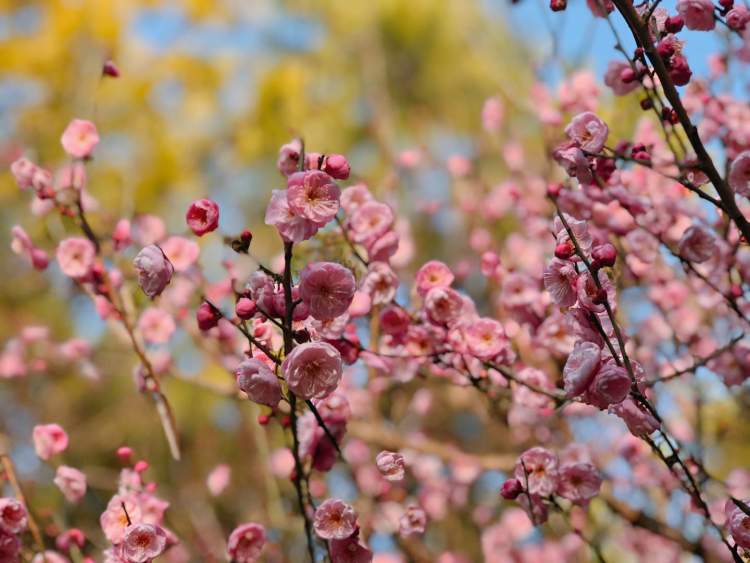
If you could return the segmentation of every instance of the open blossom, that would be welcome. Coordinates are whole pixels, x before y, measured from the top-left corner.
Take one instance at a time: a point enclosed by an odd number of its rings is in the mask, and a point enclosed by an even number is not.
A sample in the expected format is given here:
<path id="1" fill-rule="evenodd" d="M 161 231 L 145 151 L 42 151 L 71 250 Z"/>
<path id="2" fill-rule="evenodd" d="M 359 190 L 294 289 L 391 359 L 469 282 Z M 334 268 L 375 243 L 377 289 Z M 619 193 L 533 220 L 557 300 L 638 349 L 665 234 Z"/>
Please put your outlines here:
<path id="1" fill-rule="evenodd" d="M 504 329 L 499 321 L 489 318 L 481 318 L 469 322 L 464 328 L 463 332 L 469 353 L 482 360 L 490 360 L 504 351 L 508 344 Z"/>
<path id="2" fill-rule="evenodd" d="M 715 25 L 714 10 L 714 6 L 712 0 L 679 0 L 677 4 L 677 11 L 682 18 L 687 28 L 691 30 L 708 31 L 714 29 Z"/>
<path id="3" fill-rule="evenodd" d="M 400 481 L 404 479 L 405 467 L 404 457 L 400 454 L 388 451 L 381 451 L 376 458 L 376 464 L 378 469 L 385 479 L 389 481 Z"/>
<path id="4" fill-rule="evenodd" d="M 570 261 L 553 258 L 543 274 L 543 281 L 545 288 L 550 294 L 554 303 L 561 307 L 570 307 L 576 303 L 577 299 L 576 283 L 577 277 L 577 273 L 574 264 Z"/>
<path id="5" fill-rule="evenodd" d="M 602 365 L 589 385 L 584 399 L 589 403 L 598 407 L 604 409 L 613 404 L 617 404 L 623 401 L 627 396 L 631 387 L 631 380 L 627 371 L 624 367 L 616 365 L 615 361 L 608 361 Z"/>
<path id="6" fill-rule="evenodd" d="M 313 522 L 313 526 L 316 533 L 319 537 L 329 540 L 334 539 L 344 539 L 350 537 L 357 530 L 357 513 L 351 506 L 339 499 L 328 499 L 321 504 L 315 511 Z"/>
<path id="7" fill-rule="evenodd" d="M 39 457 L 44 460 L 48 460 L 53 456 L 62 452 L 67 449 L 68 443 L 68 435 L 60 425 L 54 424 L 38 425 L 33 428 L 32 436 L 36 452 Z"/>
<path id="8" fill-rule="evenodd" d="M 427 519 L 425 511 L 420 507 L 416 505 L 411 505 L 406 508 L 405 512 L 401 517 L 399 521 L 399 531 L 400 535 L 405 536 L 424 533 L 426 527 Z"/>
<path id="9" fill-rule="evenodd" d="M 330 176 L 324 172 L 317 170 L 310 170 L 292 174 L 288 179 L 288 188 L 286 192 L 289 208 L 294 215 L 300 216 L 315 223 L 323 225 L 332 220 L 338 211 L 340 203 L 340 189 Z"/>
<path id="10" fill-rule="evenodd" d="M 266 210 L 265 219 L 266 224 L 276 227 L 283 240 L 289 242 L 299 242 L 310 239 L 323 225 L 292 212 L 288 202 L 286 190 L 273 190 L 269 203 Z"/>
<path id="11" fill-rule="evenodd" d="M 65 130 L 61 138 L 61 143 L 65 151 L 71 156 L 75 158 L 85 158 L 89 156 L 99 141 L 99 136 L 95 125 L 90 121 L 78 119 L 73 119 Z"/>
<path id="12" fill-rule="evenodd" d="M 659 429 L 660 425 L 657 419 L 641 405 L 629 397 L 619 403 L 609 407 L 609 412 L 619 416 L 625 423 L 631 433 L 635 436 L 645 436 L 650 434 Z"/>
<path id="13" fill-rule="evenodd" d="M 159 556 L 165 551 L 167 543 L 167 536 L 164 530 L 159 526 L 153 524 L 143 523 L 130 525 L 125 531 L 122 546 L 122 553 L 124 558 L 132 563 L 142 563 L 149 562 L 154 558 Z"/>
<path id="14" fill-rule="evenodd" d="M 424 306 L 428 316 L 431 321 L 438 324 L 450 324 L 458 319 L 464 307 L 464 299 L 458 292 L 449 287 L 434 287 L 426 294 Z"/>
<path id="15" fill-rule="evenodd" d="M 571 177 L 577 178 L 580 183 L 585 184 L 590 184 L 593 180 L 593 175 L 591 171 L 590 164 L 584 152 L 578 146 L 564 146 L 558 148 L 553 151 L 553 157 L 556 162 L 565 169 L 566 173 Z"/>
<path id="16" fill-rule="evenodd" d="M 383 305 L 391 302 L 395 296 L 399 281 L 398 277 L 388 264 L 384 262 L 371 262 L 360 286 L 360 290 L 369 295 L 373 305 Z"/>
<path id="17" fill-rule="evenodd" d="M 334 391 L 341 380 L 343 368 L 341 356 L 338 350 L 328 343 L 322 342 L 311 342 L 296 346 L 284 360 L 281 368 L 289 388 L 294 394 L 303 399 L 320 399 L 326 397 Z"/>
<path id="18" fill-rule="evenodd" d="M 107 507 L 100 517 L 100 524 L 107 540 L 113 544 L 119 544 L 123 541 L 126 531 L 131 524 L 128 521 L 128 516 L 131 523 L 138 523 L 142 522 L 143 516 L 140 504 L 136 502 L 132 496 L 119 494 L 113 496 L 108 503 Z"/>
<path id="19" fill-rule="evenodd" d="M 81 278 L 86 276 L 90 271 L 94 264 L 96 250 L 93 243 L 85 237 L 72 237 L 63 240 L 59 243 L 56 252 L 56 258 L 61 271 L 66 275 L 72 278 Z"/>
<path id="20" fill-rule="evenodd" d="M 561 466 L 558 472 L 559 479 L 556 491 L 557 494 L 577 504 L 584 504 L 599 493 L 602 481 L 598 471 L 591 463 L 583 462 L 565 464 Z"/>
<path id="21" fill-rule="evenodd" d="M 447 265 L 437 260 L 431 260 L 423 265 L 416 273 L 415 284 L 417 291 L 421 296 L 425 296 L 433 287 L 450 287 L 454 280 L 455 276 Z"/>
<path id="22" fill-rule="evenodd" d="M 33 243 L 31 239 L 22 227 L 15 225 L 11 230 L 12 239 L 11 244 L 11 248 L 14 253 L 26 257 L 33 267 L 38 270 L 44 270 L 48 266 L 49 258 L 46 252 L 36 247 Z"/>
<path id="23" fill-rule="evenodd" d="M 264 363 L 257 359 L 252 358 L 243 360 L 237 368 L 235 374 L 239 389 L 246 393 L 249 399 L 255 402 L 273 407 L 277 405 L 281 399 L 281 388 L 278 379 L 271 369 Z"/>
<path id="24" fill-rule="evenodd" d="M 13 498 L 4 497 L 0 499 L 0 533 L 3 531 L 10 534 L 18 534 L 24 531 L 27 525 L 27 513 L 25 508 L 21 502 Z"/>
<path id="25" fill-rule="evenodd" d="M 361 243 L 366 243 L 374 240 L 383 235 L 392 228 L 394 221 L 394 214 L 392 209 L 386 204 L 372 200 L 359 204 L 352 213 L 348 223 L 349 236 L 354 242 Z"/>
<path id="26" fill-rule="evenodd" d="M 32 182 L 33 176 L 37 168 L 35 164 L 25 157 L 20 157 L 11 163 L 10 170 L 19 188 L 26 189 L 32 186 Z"/>
<path id="27" fill-rule="evenodd" d="M 353 275 L 349 269 L 339 264 L 332 262 L 314 262 L 306 266 L 301 272 L 299 288 L 300 296 L 304 303 L 308 305 L 310 314 L 316 319 L 324 321 L 333 319 L 346 313 L 353 299 L 356 288 L 356 283 Z"/>
<path id="28" fill-rule="evenodd" d="M 582 150 L 591 153 L 597 153 L 601 151 L 607 139 L 608 133 L 608 126 L 597 116 L 591 112 L 585 112 L 575 116 L 565 130 L 568 137 L 577 142 Z"/>
<path id="29" fill-rule="evenodd" d="M 265 528 L 260 524 L 249 522 L 237 526 L 231 533 L 227 542 L 227 553 L 230 559 L 237 563 L 253 563 L 257 561 L 260 555 L 266 540 Z"/>
<path id="30" fill-rule="evenodd" d="M 623 78 L 623 73 L 629 74 L 632 70 L 631 66 L 627 62 L 619 60 L 614 60 L 609 62 L 604 78 L 604 83 L 611 88 L 614 94 L 618 96 L 623 96 L 639 88 L 640 84 L 639 80 L 635 79 L 626 82 Z M 642 62 L 635 63 L 642 67 Z"/>
<path id="31" fill-rule="evenodd" d="M 348 215 L 352 215 L 357 208 L 367 202 L 374 201 L 374 199 L 371 193 L 365 184 L 361 183 L 358 183 L 345 188 L 342 192 L 340 199 L 340 204 L 346 213 Z"/>
<path id="32" fill-rule="evenodd" d="M 601 349 L 595 343 L 582 341 L 578 341 L 575 345 L 573 350 L 569 356 L 563 369 L 563 378 L 565 391 L 568 397 L 574 397 L 582 394 L 589 386 L 599 368 L 601 355 Z"/>
<path id="33" fill-rule="evenodd" d="M 541 447 L 534 447 L 524 452 L 519 458 L 515 467 L 514 476 L 531 495 L 548 496 L 555 491 L 558 481 L 558 458 L 553 452 Z"/>
<path id="34" fill-rule="evenodd" d="M 134 259 L 133 264 L 138 273 L 139 285 L 146 295 L 153 298 L 161 294 L 171 280 L 174 271 L 174 267 L 159 246 L 152 244 L 143 248 Z"/>
<path id="35" fill-rule="evenodd" d="M 62 465 L 57 468 L 56 476 L 53 481 L 63 494 L 67 500 L 74 503 L 78 502 L 85 495 L 87 488 L 87 482 L 86 475 L 78 469 L 68 466 Z"/>
<path id="36" fill-rule="evenodd" d="M 731 187 L 737 194 L 746 197 L 750 197 L 750 149 L 740 153 L 733 161 L 731 165 L 728 180 Z"/>
<path id="37" fill-rule="evenodd" d="M 698 263 L 707 261 L 717 253 L 717 241 L 715 236 L 707 229 L 699 225 L 693 225 L 687 229 L 681 238 L 678 244 L 679 252 L 680 256 L 692 262 Z"/>
<path id="38" fill-rule="evenodd" d="M 171 236 L 164 241 L 161 245 L 162 250 L 176 271 L 181 272 L 187 271 L 196 261 L 200 253 L 200 247 L 195 241 L 179 236 Z"/>
<path id="39" fill-rule="evenodd" d="M 145 340 L 150 343 L 159 344 L 163 344 L 168 342 L 176 329 L 175 321 L 170 313 L 158 307 L 149 307 L 143 311 L 138 321 L 138 327 Z"/>
<path id="40" fill-rule="evenodd" d="M 218 227 L 219 217 L 219 206 L 214 201 L 204 198 L 192 202 L 186 213 L 186 221 L 188 226 L 198 237 L 213 231 Z"/>

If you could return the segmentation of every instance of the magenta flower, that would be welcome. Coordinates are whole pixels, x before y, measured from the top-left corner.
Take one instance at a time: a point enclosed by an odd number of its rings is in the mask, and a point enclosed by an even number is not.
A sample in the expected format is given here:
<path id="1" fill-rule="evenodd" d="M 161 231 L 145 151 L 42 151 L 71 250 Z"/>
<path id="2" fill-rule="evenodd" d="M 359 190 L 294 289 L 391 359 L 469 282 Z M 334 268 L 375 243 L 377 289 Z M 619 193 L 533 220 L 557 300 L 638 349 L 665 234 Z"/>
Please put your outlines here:
<path id="1" fill-rule="evenodd" d="M 623 80 L 623 76 L 630 77 L 630 73 L 636 76 L 631 67 L 626 61 L 614 60 L 609 62 L 607 69 L 604 76 L 604 83 L 612 89 L 613 93 L 617 96 L 623 96 L 639 88 L 640 84 L 639 80 L 634 78 L 627 81 Z M 644 67 L 639 61 L 637 64 L 639 69 Z"/>
<path id="2" fill-rule="evenodd" d="M 346 180 L 350 174 L 350 165 L 345 156 L 338 154 L 331 154 L 325 157 L 322 169 L 325 172 L 335 179 L 342 180 Z"/>
<path id="3" fill-rule="evenodd" d="M 213 200 L 203 198 L 192 202 L 186 213 L 186 221 L 188 226 L 196 236 L 202 236 L 213 231 L 218 227 L 219 217 L 219 206 Z"/>
<path id="4" fill-rule="evenodd" d="M 21 502 L 13 498 L 4 497 L 0 499 L 0 532 L 4 532 L 10 534 L 19 534 L 25 530 L 27 525 L 27 513 L 25 508 Z"/>
<path id="5" fill-rule="evenodd" d="M 450 287 L 454 280 L 454 275 L 448 266 L 442 262 L 435 260 L 431 260 L 423 265 L 416 273 L 415 282 L 417 292 L 424 297 L 433 287 Z"/>
<path id="6" fill-rule="evenodd" d="M 62 452 L 68 447 L 68 435 L 60 425 L 54 424 L 36 425 L 33 429 L 32 436 L 36 452 L 39 457 L 44 460 L 48 460 L 53 456 Z"/>
<path id="7" fill-rule="evenodd" d="M 590 164 L 586 156 L 580 148 L 576 146 L 565 146 L 557 148 L 553 152 L 553 158 L 559 165 L 563 167 L 568 175 L 573 178 L 577 178 L 580 183 L 585 184 L 590 184 L 593 180 L 593 175 L 591 171 Z"/>
<path id="8" fill-rule="evenodd" d="M 276 227 L 282 239 L 288 242 L 300 242 L 310 238 L 323 226 L 300 215 L 293 213 L 288 202 L 286 190 L 273 190 L 272 195 L 266 210 L 265 219 L 266 224 Z"/>
<path id="9" fill-rule="evenodd" d="M 718 250 L 718 245 L 715 235 L 705 228 L 699 225 L 693 225 L 686 230 L 682 236 L 678 244 L 678 250 L 681 257 L 692 262 L 699 263 L 704 262 L 715 256 Z"/>
<path id="10" fill-rule="evenodd" d="M 320 399 L 326 397 L 334 391 L 340 382 L 343 370 L 342 359 L 338 350 L 328 343 L 322 342 L 311 342 L 296 346 L 284 360 L 281 369 L 289 388 L 294 394 L 303 399 Z"/>
<path id="11" fill-rule="evenodd" d="M 713 3 L 709 0 L 679 0 L 676 7 L 679 14 L 682 18 L 687 28 L 691 30 L 708 31 L 714 29 L 715 25 L 714 8 Z"/>
<path id="12" fill-rule="evenodd" d="M 65 130 L 61 138 L 61 143 L 66 153 L 75 158 L 85 158 L 89 156 L 99 141 L 99 136 L 95 125 L 91 122 L 86 120 L 74 119 L 70 123 Z"/>
<path id="13" fill-rule="evenodd" d="M 746 197 L 750 197 L 750 149 L 740 153 L 733 161 L 731 165 L 728 180 L 731 187 L 737 194 Z"/>
<path id="14" fill-rule="evenodd" d="M 288 179 L 287 197 L 289 208 L 293 214 L 322 225 L 332 220 L 338 211 L 340 203 L 340 189 L 330 176 L 324 172 L 316 170 L 293 173 Z"/>
<path id="15" fill-rule="evenodd" d="M 167 536 L 164 530 L 159 526 L 153 524 L 143 523 L 128 526 L 124 534 L 122 549 L 122 554 L 125 559 L 132 563 L 145 563 L 160 555 L 165 551 L 167 544 Z"/>
<path id="16" fill-rule="evenodd" d="M 144 293 L 152 299 L 162 293 L 171 280 L 174 271 L 174 267 L 159 246 L 152 244 L 143 248 L 134 259 L 133 264 L 138 273 L 139 279 L 139 284 Z"/>
<path id="17" fill-rule="evenodd" d="M 469 322 L 464 326 L 463 331 L 466 345 L 470 354 L 482 360 L 491 360 L 505 350 L 508 345 L 507 337 L 503 328 L 499 321 L 489 318 L 480 318 Z"/>
<path id="18" fill-rule="evenodd" d="M 313 520 L 313 526 L 315 531 L 318 536 L 327 540 L 336 539 L 343 540 L 353 535 L 357 529 L 357 514 L 351 506 L 339 499 L 328 499 L 318 506 L 315 512 Z"/>
<path id="19" fill-rule="evenodd" d="M 600 366 L 601 350 L 599 346 L 592 342 L 578 341 L 575 345 L 573 350 L 569 356 L 563 369 L 563 374 L 564 388 L 568 397 L 573 397 L 578 396 L 585 392 L 593 379 Z"/>
<path id="20" fill-rule="evenodd" d="M 356 287 L 355 279 L 350 270 L 339 264 L 331 262 L 314 262 L 306 266 L 301 272 L 299 288 L 300 296 L 304 303 L 308 305 L 310 314 L 316 319 L 324 321 L 333 319 L 345 313 L 352 302 Z"/>
<path id="21" fill-rule="evenodd" d="M 416 505 L 411 505 L 406 508 L 405 512 L 401 517 L 399 521 L 399 534 L 403 536 L 407 536 L 415 534 L 423 534 L 426 528 L 427 518 L 425 511 L 420 507 Z"/>
<path id="22" fill-rule="evenodd" d="M 553 452 L 541 447 L 534 447 L 524 452 L 520 457 L 515 466 L 514 476 L 530 494 L 545 497 L 553 493 L 557 487 L 558 479 L 558 458 Z"/>
<path id="23" fill-rule="evenodd" d="M 247 394 L 249 399 L 255 402 L 273 407 L 277 405 L 281 399 L 281 388 L 278 379 L 271 369 L 264 363 L 257 359 L 252 358 L 243 360 L 237 368 L 235 372 L 236 379 L 239 389 Z"/>
<path id="24" fill-rule="evenodd" d="M 237 563 L 255 563 L 258 559 L 265 543 L 266 539 L 265 529 L 262 525 L 250 522 L 239 525 L 231 532 L 227 542 L 227 553 L 230 559 Z"/>
<path id="25" fill-rule="evenodd" d="M 601 476 L 595 467 L 591 463 L 583 462 L 565 464 L 560 467 L 558 474 L 559 480 L 557 486 L 556 493 L 576 504 L 585 504 L 599 493 L 602 482 Z"/>
<path id="26" fill-rule="evenodd" d="M 19 537 L 15 534 L 9 533 L 0 528 L 0 561 L 6 561 L 10 563 L 15 563 L 20 561 L 21 541 Z"/>
<path id="27" fill-rule="evenodd" d="M 398 453 L 387 451 L 381 451 L 376 458 L 376 464 L 378 469 L 385 479 L 389 481 L 399 481 L 403 480 L 405 473 L 405 464 L 404 457 Z"/>
<path id="28" fill-rule="evenodd" d="M 575 116 L 565 130 L 568 137 L 577 143 L 581 149 L 589 153 L 599 153 L 605 145 L 608 134 L 608 126 L 597 116 L 591 112 L 585 112 Z"/>
<path id="29" fill-rule="evenodd" d="M 53 481 L 63 494 L 67 500 L 73 503 L 77 503 L 85 495 L 87 488 L 87 482 L 86 475 L 78 469 L 64 465 L 57 467 L 56 476 Z"/>
<path id="30" fill-rule="evenodd" d="M 72 278 L 82 278 L 89 274 L 94 264 L 96 254 L 96 250 L 93 243 L 86 238 L 80 237 L 72 237 L 63 240 L 59 243 L 56 252 L 56 258 L 62 272 L 66 275 Z"/>

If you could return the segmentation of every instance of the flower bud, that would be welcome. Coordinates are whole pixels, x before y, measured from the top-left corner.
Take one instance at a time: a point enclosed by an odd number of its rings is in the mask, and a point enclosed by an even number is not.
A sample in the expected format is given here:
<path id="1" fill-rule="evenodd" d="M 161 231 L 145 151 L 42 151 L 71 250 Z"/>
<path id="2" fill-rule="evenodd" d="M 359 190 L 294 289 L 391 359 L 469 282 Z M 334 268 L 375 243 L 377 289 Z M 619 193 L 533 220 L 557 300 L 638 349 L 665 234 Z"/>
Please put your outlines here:
<path id="1" fill-rule="evenodd" d="M 598 268 L 603 267 L 610 267 L 614 266 L 617 256 L 617 252 L 614 246 L 609 243 L 604 243 L 606 244 L 599 245 L 593 248 L 591 254 L 594 261 L 594 265 Z"/>
<path id="2" fill-rule="evenodd" d="M 205 331 L 209 330 L 217 325 L 221 315 L 209 304 L 203 301 L 196 312 L 196 319 L 200 330 Z"/>
<path id="3" fill-rule="evenodd" d="M 345 180 L 349 177 L 350 171 L 350 166 L 348 160 L 343 155 L 337 154 L 333 154 L 326 157 L 322 170 L 327 173 L 332 177 L 339 180 Z"/>
<path id="4" fill-rule="evenodd" d="M 236 314 L 239 318 L 243 320 L 247 320 L 253 317 L 257 309 L 255 302 L 249 298 L 243 297 L 238 300 L 236 304 L 235 309 Z"/>
<path id="5" fill-rule="evenodd" d="M 570 240 L 557 245 L 554 253 L 556 258 L 563 260 L 569 259 L 570 257 L 574 255 L 575 251 L 574 247 Z"/>
<path id="6" fill-rule="evenodd" d="M 684 21 L 680 15 L 676 15 L 668 17 L 665 21 L 665 28 L 668 33 L 677 33 L 682 30 L 684 25 Z"/>
<path id="7" fill-rule="evenodd" d="M 513 500 L 517 498 L 523 491 L 523 487 L 520 482 L 516 479 L 507 479 L 503 484 L 500 491 L 500 495 L 507 500 Z"/>

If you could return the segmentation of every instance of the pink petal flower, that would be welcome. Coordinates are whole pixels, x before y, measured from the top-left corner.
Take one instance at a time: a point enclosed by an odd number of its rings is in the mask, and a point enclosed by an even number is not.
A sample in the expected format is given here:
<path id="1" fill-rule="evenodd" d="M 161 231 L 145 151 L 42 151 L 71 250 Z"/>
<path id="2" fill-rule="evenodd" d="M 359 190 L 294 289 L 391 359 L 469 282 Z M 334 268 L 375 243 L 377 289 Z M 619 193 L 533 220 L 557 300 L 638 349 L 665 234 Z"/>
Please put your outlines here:
<path id="1" fill-rule="evenodd" d="M 715 28 L 714 8 L 713 3 L 709 0 L 679 0 L 676 7 L 677 11 L 684 21 L 687 28 L 691 30 L 707 31 Z"/>
<path id="2" fill-rule="evenodd" d="M 56 476 L 53 481 L 63 494 L 67 500 L 73 503 L 77 503 L 85 495 L 87 488 L 87 482 L 86 475 L 78 469 L 64 465 L 57 467 Z"/>
<path id="3" fill-rule="evenodd" d="M 94 264 L 96 250 L 93 243 L 88 239 L 81 237 L 72 237 L 63 240 L 59 243 L 56 252 L 56 258 L 59 266 L 63 273 L 72 278 L 83 278 L 89 273 Z"/>
<path id="4" fill-rule="evenodd" d="M 575 116 L 565 130 L 568 137 L 577 142 L 581 149 L 589 153 L 599 153 L 606 142 L 608 134 L 608 126 L 597 116 L 591 112 L 585 112 Z"/>
<path id="5" fill-rule="evenodd" d="M 89 156 L 99 141 L 99 136 L 95 125 L 91 122 L 86 120 L 74 119 L 66 128 L 61 138 L 61 142 L 64 149 L 69 155 L 75 158 L 85 158 Z"/>
<path id="6" fill-rule="evenodd" d="M 139 280 L 139 284 L 144 293 L 152 299 L 162 293 L 171 280 L 174 271 L 174 267 L 159 246 L 152 244 L 143 248 L 134 259 L 133 264 L 138 273 Z"/>
<path id="7" fill-rule="evenodd" d="M 599 493 L 602 481 L 598 471 L 591 463 L 583 462 L 564 464 L 559 470 L 558 474 L 559 480 L 557 487 L 556 493 L 561 496 L 577 504 L 585 504 Z"/>
<path id="8" fill-rule="evenodd" d="M 324 172 L 316 170 L 293 173 L 288 179 L 287 197 L 289 208 L 294 215 L 300 216 L 317 224 L 324 225 L 333 219 L 339 209 L 340 189 L 330 176 Z"/>
<path id="9" fill-rule="evenodd" d="M 331 262 L 314 262 L 306 266 L 301 272 L 299 289 L 301 300 L 308 305 L 310 314 L 318 320 L 331 320 L 345 313 L 352 302 L 356 287 L 355 279 L 350 270 L 339 264 Z"/>
<path id="10" fill-rule="evenodd" d="M 219 219 L 219 206 L 214 201 L 204 198 L 191 203 L 186 213 L 186 221 L 189 228 L 198 236 L 202 236 L 213 231 L 218 227 Z"/>
<path id="11" fill-rule="evenodd" d="M 281 388 L 278 379 L 271 369 L 264 363 L 259 360 L 253 359 L 244 359 L 237 368 L 235 372 L 236 379 L 239 389 L 247 394 L 249 399 L 255 402 L 273 407 L 277 405 L 281 399 Z"/>
<path id="12" fill-rule="evenodd" d="M 555 491 L 558 481 L 558 458 L 553 452 L 541 447 L 534 447 L 524 452 L 520 457 L 515 467 L 514 476 L 530 494 L 544 497 L 548 496 Z"/>
<path id="13" fill-rule="evenodd" d="M 316 222 L 311 221 L 300 215 L 293 213 L 288 202 L 286 190 L 273 190 L 272 195 L 266 210 L 265 219 L 265 224 L 275 226 L 284 241 L 291 242 L 300 242 L 310 238 L 323 226 Z"/>
<path id="14" fill-rule="evenodd" d="M 290 390 L 302 399 L 317 399 L 326 397 L 335 390 L 341 380 L 343 368 L 341 356 L 337 349 L 325 342 L 312 342 L 296 346 L 284 360 L 281 368 Z"/>
<path id="15" fill-rule="evenodd" d="M 27 513 L 25 508 L 21 502 L 13 498 L 4 497 L 0 499 L 0 533 L 4 532 L 10 534 L 20 534 L 27 528 Z"/>
<path id="16" fill-rule="evenodd" d="M 717 253 L 718 249 L 718 245 L 715 235 L 707 229 L 699 225 L 693 225 L 686 230 L 679 241 L 678 246 L 680 256 L 692 262 L 698 263 L 707 261 Z"/>
<path id="17" fill-rule="evenodd" d="M 388 451 L 381 451 L 376 458 L 376 464 L 378 469 L 385 479 L 389 481 L 399 481 L 403 480 L 405 472 L 405 464 L 404 457 L 400 454 Z"/>
<path id="18" fill-rule="evenodd" d="M 264 546 L 266 539 L 265 528 L 260 524 L 250 522 L 239 525 L 231 532 L 227 542 L 227 552 L 231 560 L 237 563 L 255 563 L 258 559 Z"/>
<path id="19" fill-rule="evenodd" d="M 44 460 L 48 460 L 53 456 L 67 450 L 68 442 L 68 435 L 60 425 L 54 424 L 38 425 L 33 428 L 32 436 L 36 452 L 39 457 Z"/>
<path id="20" fill-rule="evenodd" d="M 400 535 L 405 536 L 424 533 L 427 521 L 427 517 L 425 512 L 421 507 L 414 505 L 409 505 L 399 521 L 399 531 Z"/>
<path id="21" fill-rule="evenodd" d="M 338 499 L 328 499 L 318 506 L 315 512 L 313 520 L 313 526 L 315 531 L 318 536 L 327 540 L 336 539 L 343 540 L 353 535 L 357 528 L 357 514 L 351 506 L 344 502 Z"/>
<path id="22" fill-rule="evenodd" d="M 448 266 L 442 262 L 436 260 L 432 260 L 424 264 L 418 271 L 415 278 L 415 283 L 417 291 L 421 296 L 425 296 L 433 287 L 449 287 L 455 279 L 454 275 Z"/>
<path id="23" fill-rule="evenodd" d="M 569 356 L 563 369 L 564 388 L 568 397 L 573 397 L 578 396 L 585 392 L 593 379 L 600 366 L 601 350 L 597 344 L 591 342 L 577 341 L 573 350 Z"/>
<path id="24" fill-rule="evenodd" d="M 167 544 L 167 536 L 164 530 L 159 526 L 146 523 L 132 524 L 125 530 L 122 547 L 122 553 L 125 559 L 132 563 L 145 563 L 160 555 L 165 551 Z"/>

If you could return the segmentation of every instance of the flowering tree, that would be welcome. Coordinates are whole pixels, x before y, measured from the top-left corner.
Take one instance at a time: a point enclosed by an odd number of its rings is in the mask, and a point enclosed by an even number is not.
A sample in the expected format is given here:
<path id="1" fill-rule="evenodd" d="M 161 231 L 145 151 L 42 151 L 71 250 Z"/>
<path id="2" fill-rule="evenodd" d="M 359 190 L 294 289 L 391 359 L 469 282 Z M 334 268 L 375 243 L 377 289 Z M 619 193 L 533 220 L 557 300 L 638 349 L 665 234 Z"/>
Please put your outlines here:
<path id="1" fill-rule="evenodd" d="M 438 249 L 410 275 L 412 242 L 392 191 L 372 189 L 358 180 L 345 155 L 311 152 L 300 137 L 281 147 L 277 163 L 282 188 L 268 193 L 264 224 L 219 236 L 222 208 L 211 198 L 196 199 L 185 212 L 186 232 L 171 234 L 154 214 L 94 220 L 86 179 L 100 139 L 94 121 L 72 119 L 60 138 L 69 163 L 55 172 L 22 156 L 10 168 L 37 221 L 60 220 L 54 247 L 35 242 L 20 225 L 12 226 L 12 250 L 29 268 L 70 279 L 71 291 L 87 297 L 134 361 L 134 391 L 145 395 L 150 417 L 178 467 L 190 462 L 191 445 L 180 436 L 191 415 L 170 401 L 171 380 L 252 409 L 255 444 L 274 474 L 254 483 L 264 501 L 226 530 L 225 552 L 230 561 L 463 561 L 614 560 L 677 561 L 689 553 L 713 562 L 750 560 L 750 473 L 721 456 L 721 431 L 706 427 L 707 411 L 720 400 L 740 403 L 750 364 L 748 325 L 750 150 L 745 103 L 717 85 L 734 62 L 748 59 L 745 34 L 750 12 L 732 1 L 680 0 L 671 12 L 656 2 L 589 1 L 590 10 L 611 24 L 618 54 L 602 79 L 613 95 L 639 102 L 644 115 L 628 138 L 613 138 L 617 122 L 599 116 L 599 99 L 607 96 L 588 72 L 566 78 L 555 93 L 539 82 L 531 89 L 528 106 L 504 95 L 489 98 L 481 109 L 484 134 L 503 141 L 503 183 L 488 189 L 480 166 L 499 157 L 434 159 L 423 147 L 404 150 L 393 159 L 394 175 L 445 166 L 454 180 L 456 206 L 472 226 L 464 261 L 448 266 Z M 85 441 L 90 428 L 66 429 L 66 420 L 36 425 L 30 438 L 38 458 L 55 469 L 54 484 L 68 505 L 92 502 L 100 513 L 99 530 L 61 520 L 19 478 L 7 443 L 0 443 L 5 495 L 0 500 L 0 561 L 93 561 L 95 556 L 114 563 L 221 559 L 205 542 L 205 509 L 188 505 L 192 527 L 172 530 L 170 504 L 149 475 L 162 460 L 148 460 L 131 444 L 114 445 L 111 454 L 121 470 L 108 482 L 61 462 L 70 441 Z M 0 355 L 0 374 L 9 386 L 54 361 L 65 361 L 93 380 L 106 370 L 83 338 L 57 343 L 43 326 L 19 327 Z M 548 165 L 533 173 L 503 113 L 509 103 L 520 104 L 538 123 Z M 713 58 L 710 80 L 694 78 L 682 47 L 692 32 L 709 32 L 726 27 L 726 51 Z M 194 352 L 221 366 L 229 382 L 187 375 L 171 356 L 169 342 L 178 329 L 191 336 Z M 213 281 L 201 267 L 202 241 L 213 238 L 221 244 L 223 277 Z M 271 228 L 278 241 L 276 260 L 260 260 L 252 230 Z M 231 469 L 220 463 L 209 474 L 205 488 L 216 497 L 230 484 Z M 460 443 L 430 437 L 434 420 L 456 421 Z M 111 60 L 102 69 L 103 80 L 116 79 L 120 72 Z M 631 37 L 620 38 L 614 19 L 626 22 Z M 565 1 L 551 0 L 551 11 L 565 11 Z M 514 225 L 511 232 L 493 233 L 499 223 Z M 477 431 L 488 440 L 473 444 Z"/>

